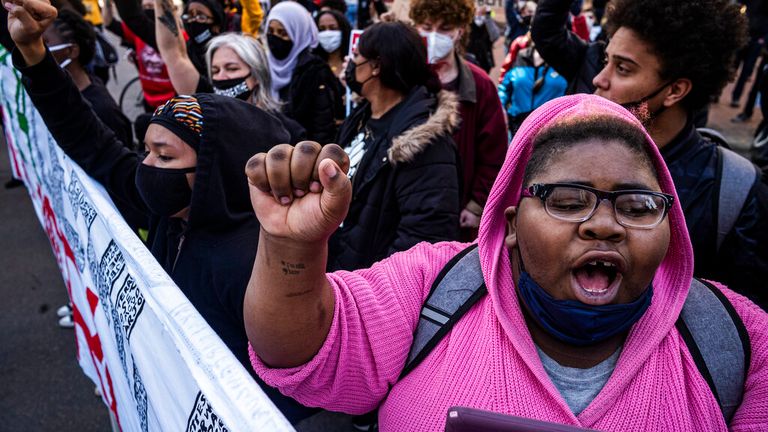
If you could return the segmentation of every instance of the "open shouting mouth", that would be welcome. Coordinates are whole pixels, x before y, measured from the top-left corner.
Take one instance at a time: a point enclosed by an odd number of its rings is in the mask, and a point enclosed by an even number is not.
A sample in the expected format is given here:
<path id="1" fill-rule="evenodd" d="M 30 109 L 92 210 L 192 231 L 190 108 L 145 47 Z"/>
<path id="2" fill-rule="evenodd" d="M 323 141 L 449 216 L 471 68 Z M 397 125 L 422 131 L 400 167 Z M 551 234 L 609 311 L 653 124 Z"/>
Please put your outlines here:
<path id="1" fill-rule="evenodd" d="M 583 303 L 598 305 L 611 303 L 616 297 L 623 278 L 624 262 L 618 254 L 597 252 L 587 254 L 578 261 L 576 266 L 572 270 L 572 288 L 577 299 Z"/>

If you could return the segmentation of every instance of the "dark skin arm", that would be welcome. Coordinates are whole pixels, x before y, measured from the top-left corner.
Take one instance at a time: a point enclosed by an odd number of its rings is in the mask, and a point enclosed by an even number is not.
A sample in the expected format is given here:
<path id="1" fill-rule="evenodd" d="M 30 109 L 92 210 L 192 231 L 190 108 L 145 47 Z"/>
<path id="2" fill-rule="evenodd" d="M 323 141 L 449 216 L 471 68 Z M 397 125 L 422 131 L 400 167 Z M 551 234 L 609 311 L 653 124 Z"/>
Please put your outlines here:
<path id="1" fill-rule="evenodd" d="M 338 227 L 346 215 L 351 200 L 352 188 L 350 181 L 345 174 L 349 167 L 349 158 L 339 146 L 332 144 L 321 147 L 317 142 L 305 141 L 293 146 L 286 144 L 276 146 L 267 153 L 259 153 L 250 159 L 246 167 L 253 207 L 261 225 L 261 230 L 256 259 L 244 302 L 244 319 L 248 338 L 254 350 L 265 363 L 273 367 L 293 367 L 306 363 L 316 354 L 325 341 L 332 322 L 335 297 L 325 273 L 329 237 Z"/>

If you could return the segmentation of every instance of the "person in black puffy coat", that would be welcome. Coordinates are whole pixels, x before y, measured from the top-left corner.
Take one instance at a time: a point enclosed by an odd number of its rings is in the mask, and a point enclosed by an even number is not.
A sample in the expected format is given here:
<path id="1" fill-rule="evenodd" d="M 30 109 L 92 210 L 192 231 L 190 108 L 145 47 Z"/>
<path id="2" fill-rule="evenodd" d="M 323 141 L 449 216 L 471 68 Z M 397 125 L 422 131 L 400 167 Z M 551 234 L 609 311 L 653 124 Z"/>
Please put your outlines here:
<path id="1" fill-rule="evenodd" d="M 456 148 L 451 135 L 459 123 L 458 102 L 453 94 L 440 90 L 439 79 L 429 70 L 426 60 L 426 50 L 417 32 L 403 23 L 375 23 L 361 38 L 356 56 L 349 62 L 345 75 L 349 87 L 366 99 L 341 127 L 338 143 L 346 150 L 350 158 L 350 175 L 353 185 L 353 197 L 348 214 L 342 225 L 332 237 L 329 246 L 329 270 L 364 268 L 396 252 L 405 250 L 422 241 L 434 242 L 459 239 L 460 190 Z"/>

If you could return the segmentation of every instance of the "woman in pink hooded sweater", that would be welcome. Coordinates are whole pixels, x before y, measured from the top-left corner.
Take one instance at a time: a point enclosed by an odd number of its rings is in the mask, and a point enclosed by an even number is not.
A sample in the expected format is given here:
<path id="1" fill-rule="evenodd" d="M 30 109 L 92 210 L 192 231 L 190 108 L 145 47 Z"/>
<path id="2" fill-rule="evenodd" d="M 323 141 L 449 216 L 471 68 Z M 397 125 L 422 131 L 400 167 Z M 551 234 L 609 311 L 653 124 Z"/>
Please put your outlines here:
<path id="1" fill-rule="evenodd" d="M 683 215 L 671 179 L 658 150 L 637 120 L 620 106 L 590 94 L 557 98 L 531 113 L 512 142 L 483 214 L 478 242 L 480 265 L 489 294 L 478 301 L 413 372 L 400 379 L 424 302 L 432 284 L 445 265 L 469 245 L 458 243 L 421 244 L 364 270 L 324 274 L 328 238 L 344 217 L 352 189 L 344 174 L 349 162 L 339 147 L 301 143 L 297 147 L 281 146 L 252 158 L 247 167 L 253 204 L 262 227 L 254 271 L 245 300 L 245 318 L 253 367 L 264 380 L 305 405 L 354 414 L 365 413 L 379 406 L 379 423 L 381 431 L 443 431 L 449 406 L 466 406 L 592 429 L 622 431 L 768 431 L 768 315 L 743 297 L 719 286 L 747 328 L 751 349 L 742 402 L 728 424 L 675 325 L 691 285 L 693 259 Z M 561 310 L 599 311 L 610 305 L 622 310 L 615 331 L 589 333 L 589 325 L 575 319 L 569 327 L 547 318 L 540 305 L 548 302 Z M 576 220 L 574 202 L 589 196 L 594 189 L 609 205 L 597 200 Z M 644 190 L 624 202 L 598 191 Z M 565 190 L 561 183 L 578 184 Z"/>

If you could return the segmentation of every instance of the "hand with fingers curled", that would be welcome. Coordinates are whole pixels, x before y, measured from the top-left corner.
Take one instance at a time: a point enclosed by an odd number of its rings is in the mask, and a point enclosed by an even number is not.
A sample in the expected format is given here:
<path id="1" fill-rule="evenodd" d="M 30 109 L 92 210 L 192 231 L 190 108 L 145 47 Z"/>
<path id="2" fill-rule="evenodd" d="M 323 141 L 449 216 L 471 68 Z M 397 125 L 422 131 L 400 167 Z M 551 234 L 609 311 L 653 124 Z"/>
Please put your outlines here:
<path id="1" fill-rule="evenodd" d="M 335 144 L 322 145 L 311 141 L 304 141 L 293 146 L 286 144 L 275 146 L 267 153 L 256 154 L 247 163 L 246 168 L 252 204 L 263 231 L 273 237 L 301 244 L 312 245 L 326 241 L 342 222 L 346 216 L 352 196 L 352 185 L 346 174 L 349 168 L 349 158 L 342 148 Z"/>
<path id="2" fill-rule="evenodd" d="M 50 26 L 57 16 L 57 11 L 48 0 L 3 0 L 3 6 L 8 12 L 8 32 L 24 58 L 28 66 L 32 66 L 42 60 L 46 51 L 42 36 L 43 32 Z"/>

